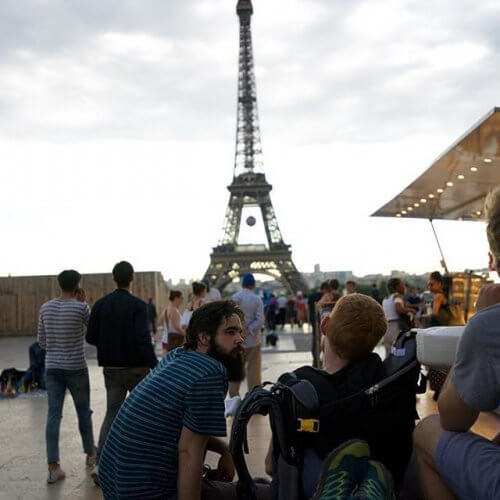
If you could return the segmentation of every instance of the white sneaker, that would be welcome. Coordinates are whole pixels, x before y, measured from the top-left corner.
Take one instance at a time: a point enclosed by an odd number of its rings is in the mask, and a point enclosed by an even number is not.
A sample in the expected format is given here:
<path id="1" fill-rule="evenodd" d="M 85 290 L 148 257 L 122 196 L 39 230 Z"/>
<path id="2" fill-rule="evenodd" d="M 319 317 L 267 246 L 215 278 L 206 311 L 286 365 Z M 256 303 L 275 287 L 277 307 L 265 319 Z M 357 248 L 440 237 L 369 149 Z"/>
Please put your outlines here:
<path id="1" fill-rule="evenodd" d="M 235 415 L 241 403 L 241 399 L 240 396 L 234 396 L 234 397 L 226 399 L 225 402 L 225 416 L 226 418 Z"/>
<path id="2" fill-rule="evenodd" d="M 98 475 L 99 471 L 98 465 L 95 465 L 90 475 L 94 482 L 96 486 L 101 487 L 99 477 Z"/>
<path id="3" fill-rule="evenodd" d="M 47 483 L 49 484 L 53 484 L 60 480 L 64 479 L 66 476 L 64 471 L 59 467 L 55 468 L 57 469 L 49 470 L 48 472 Z"/>

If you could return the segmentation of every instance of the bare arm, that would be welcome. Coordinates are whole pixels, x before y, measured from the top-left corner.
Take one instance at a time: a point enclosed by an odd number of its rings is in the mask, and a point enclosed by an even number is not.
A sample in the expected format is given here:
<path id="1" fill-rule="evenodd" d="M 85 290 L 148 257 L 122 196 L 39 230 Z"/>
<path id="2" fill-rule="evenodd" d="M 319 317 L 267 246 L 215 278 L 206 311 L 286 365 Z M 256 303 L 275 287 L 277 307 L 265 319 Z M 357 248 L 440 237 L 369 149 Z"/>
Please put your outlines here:
<path id="1" fill-rule="evenodd" d="M 178 447 L 178 478 L 177 482 L 178 500 L 199 500 L 201 496 L 201 482 L 204 453 L 206 448 L 209 437 L 204 435 L 198 434 L 193 432 L 184 426 L 182 429 Z"/>
<path id="2" fill-rule="evenodd" d="M 207 450 L 212 451 L 220 455 L 220 458 L 218 462 L 218 466 L 212 479 L 228 482 L 232 481 L 235 474 L 235 467 L 233 459 L 226 442 L 221 439 L 214 437 L 210 437 L 207 444 Z"/>
<path id="3" fill-rule="evenodd" d="M 406 306 L 404 300 L 403 296 L 399 294 L 398 293 L 395 297 L 394 303 L 395 307 L 397 313 L 401 315 L 409 313 L 415 313 L 416 311 L 414 308 Z"/>
<path id="4" fill-rule="evenodd" d="M 435 296 L 433 303 L 433 306 L 432 315 L 437 316 L 445 300 L 444 295 L 440 293 Z"/>
<path id="5" fill-rule="evenodd" d="M 417 312 L 416 311 L 414 308 L 405 306 L 399 302 L 396 302 L 395 304 L 396 310 L 398 314 L 413 313 Z"/>
<path id="6" fill-rule="evenodd" d="M 458 432 L 464 432 L 469 430 L 478 417 L 479 412 L 471 408 L 463 401 L 451 380 L 452 369 L 448 375 L 440 395 L 438 402 L 438 406 L 441 425 L 444 430 Z"/>
<path id="7" fill-rule="evenodd" d="M 315 307 L 316 311 L 320 312 L 323 307 L 327 305 L 330 305 L 335 303 L 335 298 L 332 292 L 327 292 L 322 295 L 322 297 L 315 303 Z"/>
<path id="8" fill-rule="evenodd" d="M 172 325 L 175 330 L 184 335 L 185 334 L 184 330 L 181 326 L 180 321 L 180 316 L 179 311 L 175 309 L 171 315 L 170 314 L 169 319 Z"/>

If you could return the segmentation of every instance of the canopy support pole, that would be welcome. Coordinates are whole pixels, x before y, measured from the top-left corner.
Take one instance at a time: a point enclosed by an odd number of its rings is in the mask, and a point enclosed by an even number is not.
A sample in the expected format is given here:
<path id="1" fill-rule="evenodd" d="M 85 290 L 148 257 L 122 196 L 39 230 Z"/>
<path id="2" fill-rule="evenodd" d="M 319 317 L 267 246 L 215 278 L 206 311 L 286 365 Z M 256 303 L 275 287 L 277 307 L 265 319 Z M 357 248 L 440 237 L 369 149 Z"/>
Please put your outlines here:
<path id="1" fill-rule="evenodd" d="M 433 220 L 432 218 L 429 218 L 429 222 L 430 222 L 435 239 L 438 246 L 441 257 L 441 265 L 447 275 L 449 271 L 447 267 L 446 262 L 440 243 L 436 232 L 434 227 Z"/>

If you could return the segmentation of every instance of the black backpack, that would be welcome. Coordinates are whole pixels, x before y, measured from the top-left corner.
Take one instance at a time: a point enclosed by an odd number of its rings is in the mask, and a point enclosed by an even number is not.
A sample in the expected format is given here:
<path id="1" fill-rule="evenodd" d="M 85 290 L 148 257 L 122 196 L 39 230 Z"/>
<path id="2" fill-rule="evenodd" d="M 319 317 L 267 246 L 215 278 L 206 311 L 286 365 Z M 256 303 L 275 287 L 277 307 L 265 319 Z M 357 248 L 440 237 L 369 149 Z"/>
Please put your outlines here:
<path id="1" fill-rule="evenodd" d="M 273 473 L 270 498 L 274 500 L 302 500 L 302 489 L 303 443 L 307 434 L 318 432 L 322 421 L 330 421 L 332 415 L 343 415 L 346 419 L 353 415 L 362 415 L 377 414 L 382 420 L 389 407 L 392 414 L 405 411 L 412 426 L 405 431 L 409 441 L 401 445 L 400 455 L 394 457 L 394 467 L 400 467 L 402 477 L 411 454 L 411 434 L 414 418 L 418 418 L 415 407 L 415 394 L 426 390 L 418 384 L 420 369 L 416 356 L 416 331 L 410 331 L 399 335 L 393 346 L 391 355 L 384 361 L 386 376 L 382 381 L 352 395 L 320 407 L 315 387 L 307 380 L 297 378 L 294 373 L 283 374 L 277 383 L 270 385 L 269 389 L 261 386 L 255 388 L 246 395 L 235 416 L 231 431 L 230 448 L 238 475 L 237 495 L 240 500 L 255 500 L 257 486 L 246 465 L 245 454 L 249 453 L 246 428 L 251 416 L 255 414 L 269 415 L 273 442 Z M 393 411 L 394 405 L 398 405 L 398 411 Z"/>

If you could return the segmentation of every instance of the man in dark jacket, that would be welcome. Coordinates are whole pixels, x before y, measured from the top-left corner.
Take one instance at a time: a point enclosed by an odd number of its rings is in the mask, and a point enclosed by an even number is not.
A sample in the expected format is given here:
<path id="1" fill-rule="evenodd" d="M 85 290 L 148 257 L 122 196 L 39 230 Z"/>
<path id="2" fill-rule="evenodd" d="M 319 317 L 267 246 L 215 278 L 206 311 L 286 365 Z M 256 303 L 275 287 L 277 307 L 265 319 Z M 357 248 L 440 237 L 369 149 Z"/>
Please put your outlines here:
<path id="1" fill-rule="evenodd" d="M 88 343 L 97 346 L 98 363 L 103 369 L 107 399 L 107 411 L 100 432 L 98 447 L 97 462 L 114 419 L 127 395 L 156 365 L 157 361 L 151 341 L 148 325 L 147 307 L 146 303 L 131 294 L 130 290 L 134 272 L 132 265 L 122 260 L 114 266 L 112 273 L 117 286 L 116 290 L 97 301 L 92 309 L 88 325 L 86 339 Z M 97 465 L 91 475 L 98 484 Z"/>

